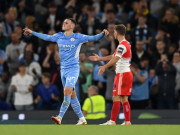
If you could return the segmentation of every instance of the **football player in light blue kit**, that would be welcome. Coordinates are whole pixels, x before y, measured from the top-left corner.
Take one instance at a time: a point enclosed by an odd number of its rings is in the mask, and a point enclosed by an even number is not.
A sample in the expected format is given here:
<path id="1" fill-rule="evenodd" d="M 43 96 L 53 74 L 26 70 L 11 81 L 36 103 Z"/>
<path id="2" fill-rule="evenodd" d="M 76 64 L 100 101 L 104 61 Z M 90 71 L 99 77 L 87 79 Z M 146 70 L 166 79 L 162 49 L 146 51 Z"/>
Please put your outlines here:
<path id="1" fill-rule="evenodd" d="M 31 34 L 41 39 L 48 41 L 56 42 L 58 45 L 60 58 L 61 74 L 62 83 L 64 88 L 64 100 L 61 106 L 60 110 L 59 115 L 55 117 L 51 117 L 51 118 L 55 123 L 60 124 L 61 124 L 62 119 L 70 104 L 77 115 L 79 119 L 77 125 L 86 125 L 87 123 L 82 113 L 80 104 L 77 98 L 75 90 L 75 85 L 78 79 L 79 73 L 79 52 L 82 44 L 86 42 L 93 41 L 97 41 L 103 37 L 104 35 L 108 35 L 109 32 L 105 29 L 99 34 L 93 36 L 89 36 L 78 33 L 73 33 L 73 31 L 76 25 L 76 21 L 70 18 L 64 20 L 62 27 L 62 30 L 65 32 L 60 32 L 53 35 L 48 35 L 35 32 L 27 28 L 24 29 L 24 34 L 26 35 Z"/>

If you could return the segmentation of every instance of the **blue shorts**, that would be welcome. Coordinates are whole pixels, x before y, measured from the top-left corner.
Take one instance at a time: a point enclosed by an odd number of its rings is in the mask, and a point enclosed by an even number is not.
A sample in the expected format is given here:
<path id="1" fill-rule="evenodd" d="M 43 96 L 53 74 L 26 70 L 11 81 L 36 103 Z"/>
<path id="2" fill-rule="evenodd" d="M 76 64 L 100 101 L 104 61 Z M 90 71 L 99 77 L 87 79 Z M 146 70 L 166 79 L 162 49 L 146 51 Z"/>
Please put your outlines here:
<path id="1" fill-rule="evenodd" d="M 64 89 L 66 86 L 71 87 L 75 89 L 75 86 L 79 76 L 80 71 L 79 66 L 75 66 L 77 67 L 73 67 L 69 69 L 61 69 L 61 78 Z"/>

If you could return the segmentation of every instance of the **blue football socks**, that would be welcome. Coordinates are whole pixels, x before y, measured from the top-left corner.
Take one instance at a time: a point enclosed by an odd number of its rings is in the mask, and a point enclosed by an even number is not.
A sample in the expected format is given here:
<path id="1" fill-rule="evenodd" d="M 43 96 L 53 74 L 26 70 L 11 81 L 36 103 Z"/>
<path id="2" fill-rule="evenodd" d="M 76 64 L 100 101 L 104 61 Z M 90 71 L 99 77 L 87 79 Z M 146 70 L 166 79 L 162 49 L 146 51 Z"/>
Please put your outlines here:
<path id="1" fill-rule="evenodd" d="M 81 112 L 81 107 L 78 99 L 77 96 L 73 99 L 71 99 L 71 105 L 74 111 L 78 117 L 79 118 L 80 118 L 84 117 L 82 111 Z"/>
<path id="2" fill-rule="evenodd" d="M 59 114 L 59 115 L 62 119 L 69 106 L 71 101 L 71 97 L 69 96 L 64 96 L 64 100 L 61 106 Z"/>

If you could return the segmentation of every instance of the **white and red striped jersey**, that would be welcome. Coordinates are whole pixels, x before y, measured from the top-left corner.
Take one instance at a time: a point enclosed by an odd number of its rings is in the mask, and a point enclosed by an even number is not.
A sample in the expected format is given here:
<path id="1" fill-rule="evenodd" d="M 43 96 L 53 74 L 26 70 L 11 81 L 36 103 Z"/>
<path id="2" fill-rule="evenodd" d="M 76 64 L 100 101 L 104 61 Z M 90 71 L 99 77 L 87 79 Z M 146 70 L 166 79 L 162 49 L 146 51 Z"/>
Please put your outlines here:
<path id="1" fill-rule="evenodd" d="M 119 73 L 130 72 L 130 68 L 131 54 L 131 46 L 127 40 L 122 40 L 124 41 L 121 41 L 113 55 L 116 56 L 120 57 L 121 58 L 117 61 L 116 66 L 116 74 Z"/>

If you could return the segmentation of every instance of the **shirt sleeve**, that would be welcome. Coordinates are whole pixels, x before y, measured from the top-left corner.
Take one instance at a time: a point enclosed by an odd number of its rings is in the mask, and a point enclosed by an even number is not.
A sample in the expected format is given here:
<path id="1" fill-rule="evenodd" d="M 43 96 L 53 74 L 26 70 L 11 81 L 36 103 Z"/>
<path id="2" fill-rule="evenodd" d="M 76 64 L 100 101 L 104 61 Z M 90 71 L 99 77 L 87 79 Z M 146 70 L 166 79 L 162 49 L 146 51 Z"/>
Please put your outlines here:
<path id="1" fill-rule="evenodd" d="M 34 32 L 31 34 L 43 40 L 47 41 L 56 42 L 58 38 L 58 35 L 60 34 L 57 33 L 53 35 L 42 34 L 40 33 Z"/>
<path id="2" fill-rule="evenodd" d="M 96 41 L 100 40 L 104 35 L 103 33 L 99 33 L 101 34 L 94 35 L 92 36 L 80 34 L 79 39 L 80 37 L 81 42 L 85 42 Z"/>
<path id="3" fill-rule="evenodd" d="M 90 101 L 88 97 L 84 102 L 82 109 L 84 111 L 88 111 L 88 110 L 90 107 Z"/>
<path id="4" fill-rule="evenodd" d="M 123 45 L 119 45 L 116 50 L 115 56 L 117 56 L 121 58 L 127 51 L 126 47 Z"/>

